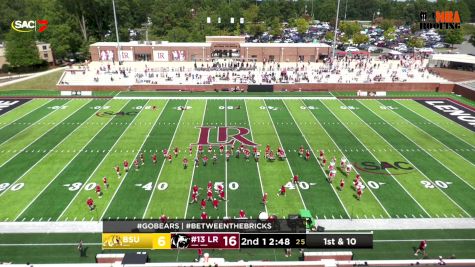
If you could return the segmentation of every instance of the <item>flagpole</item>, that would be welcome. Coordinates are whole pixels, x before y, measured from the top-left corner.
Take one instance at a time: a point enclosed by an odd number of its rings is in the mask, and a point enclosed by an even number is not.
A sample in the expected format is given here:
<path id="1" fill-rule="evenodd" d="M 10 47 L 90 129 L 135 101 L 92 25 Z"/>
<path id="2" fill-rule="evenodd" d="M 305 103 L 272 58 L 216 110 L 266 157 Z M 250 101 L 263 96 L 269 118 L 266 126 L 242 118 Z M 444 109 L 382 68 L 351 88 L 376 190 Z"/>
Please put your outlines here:
<path id="1" fill-rule="evenodd" d="M 335 57 L 336 43 L 337 36 L 338 24 L 339 11 L 340 5 L 340 0 L 338 0 L 337 7 L 336 17 L 335 22 L 335 28 L 334 37 L 332 53 L 332 61 Z"/>
<path id="2" fill-rule="evenodd" d="M 113 11 L 115 27 L 117 42 L 117 53 L 118 57 L 117 59 L 119 62 L 120 65 L 120 44 L 119 39 L 118 28 L 116 12 L 115 4 L 115 0 L 112 0 L 113 7 Z"/>

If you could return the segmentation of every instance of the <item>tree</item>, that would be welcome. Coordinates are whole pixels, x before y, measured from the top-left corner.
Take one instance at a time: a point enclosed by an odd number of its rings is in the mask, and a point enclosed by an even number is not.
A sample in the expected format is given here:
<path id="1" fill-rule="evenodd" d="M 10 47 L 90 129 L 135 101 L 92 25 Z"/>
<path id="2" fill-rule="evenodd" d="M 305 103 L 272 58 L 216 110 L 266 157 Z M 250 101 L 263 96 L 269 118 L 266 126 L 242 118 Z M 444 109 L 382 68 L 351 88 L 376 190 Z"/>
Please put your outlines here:
<path id="1" fill-rule="evenodd" d="M 391 41 L 395 40 L 396 36 L 395 31 L 395 27 L 393 26 L 391 27 L 386 30 L 385 31 L 383 35 L 384 35 L 385 40 L 387 40 Z"/>
<path id="2" fill-rule="evenodd" d="M 328 41 L 333 41 L 334 39 L 334 32 L 327 31 L 325 35 L 324 39 Z"/>
<path id="3" fill-rule="evenodd" d="M 35 41 L 33 32 L 21 33 L 14 31 L 10 31 L 6 36 L 6 42 L 5 55 L 7 60 L 12 67 L 27 67 L 35 65 L 41 63 Z"/>
<path id="4" fill-rule="evenodd" d="M 408 40 L 407 44 L 409 47 L 416 48 L 420 48 L 424 47 L 425 43 L 424 39 L 417 37 L 412 37 Z"/>
<path id="5" fill-rule="evenodd" d="M 365 34 L 358 33 L 354 34 L 352 39 L 354 44 L 358 45 L 360 44 L 367 43 L 369 41 L 369 37 Z"/>
<path id="6" fill-rule="evenodd" d="M 309 24 L 307 20 L 303 18 L 299 18 L 295 20 L 295 24 L 298 32 L 301 34 L 305 34 L 307 31 L 309 27 Z"/>
<path id="7" fill-rule="evenodd" d="M 282 25 L 279 20 L 280 19 L 276 17 L 274 18 L 273 18 L 271 23 L 270 26 L 270 34 L 272 34 L 274 36 L 280 36 L 282 33 Z"/>
<path id="8" fill-rule="evenodd" d="M 394 21 L 390 19 L 383 19 L 379 25 L 384 31 L 387 31 L 389 28 L 394 27 Z"/>
<path id="9" fill-rule="evenodd" d="M 361 26 L 357 23 L 359 22 L 344 22 L 340 23 L 340 30 L 346 34 L 344 35 L 351 39 L 355 33 L 359 33 L 361 30 Z"/>
<path id="10" fill-rule="evenodd" d="M 449 44 L 451 44 L 451 48 L 453 49 L 455 44 L 460 44 L 464 41 L 464 37 L 462 31 L 458 29 L 456 30 L 448 30 L 448 31 L 445 36 L 445 42 Z"/>

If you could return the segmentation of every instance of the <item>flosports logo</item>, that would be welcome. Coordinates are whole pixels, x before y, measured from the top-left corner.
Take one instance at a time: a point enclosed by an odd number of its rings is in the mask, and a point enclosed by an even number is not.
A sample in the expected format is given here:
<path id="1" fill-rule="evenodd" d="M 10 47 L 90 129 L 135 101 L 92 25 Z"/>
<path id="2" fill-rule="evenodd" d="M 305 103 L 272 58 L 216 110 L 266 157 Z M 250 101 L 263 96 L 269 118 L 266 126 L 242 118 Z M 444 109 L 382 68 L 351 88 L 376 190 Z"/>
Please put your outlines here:
<path id="1" fill-rule="evenodd" d="M 198 145 L 221 145 L 219 144 L 228 145 L 232 145 L 237 141 L 245 145 L 250 146 L 254 146 L 258 145 L 244 136 L 250 134 L 250 129 L 243 127 L 226 126 L 222 127 L 206 126 L 200 126 L 200 133 L 199 138 Z M 211 130 L 215 130 L 213 129 L 217 129 L 217 143 L 212 143 L 209 139 Z M 237 134 L 229 136 L 229 131 L 237 131 Z"/>
<path id="2" fill-rule="evenodd" d="M 48 27 L 48 20 L 28 20 L 30 21 L 22 20 L 13 20 L 11 24 L 11 28 L 16 31 L 19 32 L 23 32 L 21 33 L 36 31 L 40 33 L 45 31 Z"/>
<path id="3" fill-rule="evenodd" d="M 389 175 L 401 175 L 410 173 L 416 170 L 411 166 L 408 162 L 400 161 L 396 161 L 393 163 L 383 161 L 379 162 L 367 161 L 362 162 L 357 162 L 353 163 L 356 169 L 365 172 L 374 174 Z"/>

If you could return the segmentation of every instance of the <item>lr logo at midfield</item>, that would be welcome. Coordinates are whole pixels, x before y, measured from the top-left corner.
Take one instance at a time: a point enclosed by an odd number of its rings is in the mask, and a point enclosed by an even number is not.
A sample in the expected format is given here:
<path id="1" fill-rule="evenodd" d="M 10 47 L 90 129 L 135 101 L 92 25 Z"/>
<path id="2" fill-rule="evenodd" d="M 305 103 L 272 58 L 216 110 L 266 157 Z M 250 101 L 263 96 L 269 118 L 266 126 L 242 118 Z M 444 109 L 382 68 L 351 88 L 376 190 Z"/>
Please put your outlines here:
<path id="1" fill-rule="evenodd" d="M 24 20 L 13 20 L 11 24 L 11 28 L 16 31 L 19 32 L 27 32 L 38 31 L 39 33 L 43 32 L 47 29 L 48 25 L 48 20 L 30 20 L 28 21 Z"/>
<path id="2" fill-rule="evenodd" d="M 258 145 L 245 137 L 250 131 L 248 128 L 240 127 L 234 127 L 232 126 L 224 127 L 204 126 L 200 127 L 200 133 L 199 138 L 198 145 L 221 145 L 219 144 L 227 145 L 231 145 L 238 141 L 244 145 L 253 146 Z M 215 130 L 213 129 L 217 129 L 217 143 L 210 142 L 209 138 L 211 130 Z M 237 134 L 229 136 L 229 131 L 232 130 L 237 131 Z"/>

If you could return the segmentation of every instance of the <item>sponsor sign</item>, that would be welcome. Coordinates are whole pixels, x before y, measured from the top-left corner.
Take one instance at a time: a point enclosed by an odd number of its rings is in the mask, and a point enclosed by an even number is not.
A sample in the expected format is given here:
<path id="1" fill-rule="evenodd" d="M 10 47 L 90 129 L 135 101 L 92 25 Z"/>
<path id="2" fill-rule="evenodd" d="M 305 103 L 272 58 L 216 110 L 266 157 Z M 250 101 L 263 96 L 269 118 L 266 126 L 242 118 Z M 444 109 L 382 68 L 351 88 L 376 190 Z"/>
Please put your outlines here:
<path id="1" fill-rule="evenodd" d="M 100 60 L 103 61 L 110 61 L 114 60 L 114 54 L 112 50 L 102 50 L 100 53 Z"/>
<path id="2" fill-rule="evenodd" d="M 133 51 L 131 50 L 121 50 L 119 54 L 119 60 L 122 61 L 133 61 Z"/>
<path id="3" fill-rule="evenodd" d="M 453 11 L 451 10 L 437 10 L 431 14 L 430 19 L 427 12 L 428 11 L 421 11 L 419 15 L 420 17 L 420 30 L 427 29 L 460 29 L 461 21 L 460 16 L 458 10 Z"/>
<path id="4" fill-rule="evenodd" d="M 11 28 L 16 31 L 19 32 L 23 32 L 21 33 L 36 31 L 40 33 L 45 31 L 47 29 L 48 25 L 48 20 L 13 20 L 11 24 Z"/>
<path id="5" fill-rule="evenodd" d="M 153 51 L 153 60 L 156 61 L 169 61 L 169 56 L 168 51 Z"/>
<path id="6" fill-rule="evenodd" d="M 178 50 L 180 51 L 172 51 L 172 57 L 173 61 L 184 61 L 185 59 L 185 52 L 182 50 Z"/>
<path id="7" fill-rule="evenodd" d="M 0 100 L 0 115 L 1 115 L 23 104 L 29 101 L 31 99 L 10 99 L 8 100 Z"/>
<path id="8" fill-rule="evenodd" d="M 459 124 L 475 132 L 475 111 L 456 103 L 449 100 L 414 100 L 434 111 Z"/>

